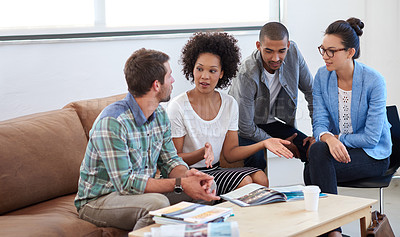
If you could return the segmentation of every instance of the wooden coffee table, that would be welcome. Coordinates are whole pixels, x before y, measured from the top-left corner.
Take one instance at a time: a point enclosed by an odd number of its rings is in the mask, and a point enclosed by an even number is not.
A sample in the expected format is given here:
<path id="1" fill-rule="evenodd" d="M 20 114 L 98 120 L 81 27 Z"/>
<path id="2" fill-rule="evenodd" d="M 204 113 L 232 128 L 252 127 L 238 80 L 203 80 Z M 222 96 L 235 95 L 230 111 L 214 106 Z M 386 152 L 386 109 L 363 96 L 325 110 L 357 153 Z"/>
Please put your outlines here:
<path id="1" fill-rule="evenodd" d="M 328 197 L 320 198 L 318 213 L 304 210 L 304 200 L 288 202 L 283 202 L 257 206 L 249 207 L 240 207 L 229 202 L 225 202 L 217 205 L 224 207 L 229 207 L 233 208 L 234 216 L 229 218 L 228 221 L 237 221 L 238 223 L 241 237 L 272 236 L 316 236 L 322 234 L 358 219 L 360 220 L 360 224 L 361 236 L 366 236 L 366 230 L 369 225 L 371 218 L 371 207 L 377 200 L 346 196 L 336 195 L 328 195 Z M 151 232 L 150 228 L 159 226 L 157 223 L 129 233 L 129 237 L 140 236 L 144 236 L 144 232 Z"/>

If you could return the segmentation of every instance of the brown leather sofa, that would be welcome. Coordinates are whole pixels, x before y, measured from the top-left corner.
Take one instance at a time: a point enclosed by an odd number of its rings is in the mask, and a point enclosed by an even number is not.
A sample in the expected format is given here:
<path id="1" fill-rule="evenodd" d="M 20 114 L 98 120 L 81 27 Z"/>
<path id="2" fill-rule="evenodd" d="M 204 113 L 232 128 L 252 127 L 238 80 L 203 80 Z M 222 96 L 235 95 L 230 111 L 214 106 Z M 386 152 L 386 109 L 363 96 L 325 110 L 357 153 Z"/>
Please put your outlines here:
<path id="1" fill-rule="evenodd" d="M 113 228 L 101 228 L 78 218 L 78 214 L 73 203 L 76 192 L 79 175 L 79 168 L 82 161 L 88 140 L 88 133 L 96 117 L 105 106 L 113 102 L 124 98 L 125 94 L 105 98 L 73 102 L 58 110 L 34 114 L 0 122 L 0 236 L 119 236 L 127 236 L 129 232 Z"/>
<path id="2" fill-rule="evenodd" d="M 79 175 L 79 168 L 82 161 L 88 140 L 88 134 L 94 121 L 103 108 L 116 101 L 124 98 L 126 94 L 122 94 L 110 97 L 73 102 L 58 110 L 34 114 L 0 122 L 0 236 L 38 236 L 42 237 L 49 236 L 127 236 L 129 232 L 113 228 L 101 228 L 78 218 L 78 214 L 73 203 L 76 192 Z M 222 157 L 220 166 L 227 167 L 243 166 L 243 162 L 227 163 Z"/>

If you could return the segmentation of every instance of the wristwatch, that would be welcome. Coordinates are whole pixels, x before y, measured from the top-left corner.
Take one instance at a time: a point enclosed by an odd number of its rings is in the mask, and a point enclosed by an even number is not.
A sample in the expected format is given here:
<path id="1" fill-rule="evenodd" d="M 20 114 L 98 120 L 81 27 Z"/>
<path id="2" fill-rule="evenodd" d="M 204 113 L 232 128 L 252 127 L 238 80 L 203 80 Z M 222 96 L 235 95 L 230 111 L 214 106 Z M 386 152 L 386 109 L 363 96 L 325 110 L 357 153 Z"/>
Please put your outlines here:
<path id="1" fill-rule="evenodd" d="M 181 184 L 181 178 L 176 178 L 176 184 L 175 182 L 174 192 L 177 194 L 181 194 L 183 192 L 183 188 Z"/>

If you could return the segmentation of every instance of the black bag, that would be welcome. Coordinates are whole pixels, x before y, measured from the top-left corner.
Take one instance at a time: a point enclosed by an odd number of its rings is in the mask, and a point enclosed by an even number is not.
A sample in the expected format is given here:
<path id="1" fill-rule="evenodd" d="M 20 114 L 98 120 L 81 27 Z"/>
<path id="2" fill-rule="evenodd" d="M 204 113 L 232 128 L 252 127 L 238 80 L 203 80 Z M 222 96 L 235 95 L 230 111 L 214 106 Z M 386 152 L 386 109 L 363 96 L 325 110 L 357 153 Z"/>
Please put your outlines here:
<path id="1" fill-rule="evenodd" d="M 389 223 L 389 221 L 386 215 L 385 214 L 381 214 L 377 211 L 373 211 L 371 217 L 371 225 L 368 227 L 367 232 L 367 237 L 395 237 L 395 236 L 391 227 Z"/>

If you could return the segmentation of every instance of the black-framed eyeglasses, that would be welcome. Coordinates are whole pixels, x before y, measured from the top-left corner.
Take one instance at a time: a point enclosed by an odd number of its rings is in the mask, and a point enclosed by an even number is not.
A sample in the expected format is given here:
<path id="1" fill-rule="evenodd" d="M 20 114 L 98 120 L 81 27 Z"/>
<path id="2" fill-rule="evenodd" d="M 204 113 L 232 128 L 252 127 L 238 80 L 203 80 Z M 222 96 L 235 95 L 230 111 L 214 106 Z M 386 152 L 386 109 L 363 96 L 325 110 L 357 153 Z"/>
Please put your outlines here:
<path id="1" fill-rule="evenodd" d="M 324 56 L 325 52 L 326 54 L 329 58 L 330 58 L 334 57 L 334 53 L 340 51 L 347 50 L 347 48 L 335 49 L 336 50 L 330 49 L 326 49 L 322 47 L 322 45 L 318 47 L 318 49 L 321 55 Z"/>

